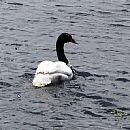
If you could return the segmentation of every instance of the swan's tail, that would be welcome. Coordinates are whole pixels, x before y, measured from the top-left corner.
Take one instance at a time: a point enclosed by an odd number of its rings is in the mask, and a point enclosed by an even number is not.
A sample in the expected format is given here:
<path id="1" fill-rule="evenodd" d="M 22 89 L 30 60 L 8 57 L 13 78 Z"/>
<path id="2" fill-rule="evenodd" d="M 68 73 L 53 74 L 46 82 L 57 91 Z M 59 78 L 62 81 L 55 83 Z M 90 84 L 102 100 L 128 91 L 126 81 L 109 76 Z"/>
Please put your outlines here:
<path id="1" fill-rule="evenodd" d="M 41 74 L 36 74 L 33 80 L 33 86 L 39 87 L 43 87 L 47 85 L 51 84 L 51 80 L 48 74 L 45 75 Z"/>

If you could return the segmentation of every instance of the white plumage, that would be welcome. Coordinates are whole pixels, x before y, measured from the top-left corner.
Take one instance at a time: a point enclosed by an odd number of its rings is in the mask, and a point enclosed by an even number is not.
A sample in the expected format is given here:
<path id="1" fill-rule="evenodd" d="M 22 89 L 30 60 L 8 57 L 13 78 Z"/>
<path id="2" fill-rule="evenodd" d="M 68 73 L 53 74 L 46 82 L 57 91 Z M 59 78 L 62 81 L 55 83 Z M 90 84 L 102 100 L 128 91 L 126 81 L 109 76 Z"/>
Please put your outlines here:
<path id="1" fill-rule="evenodd" d="M 33 85 L 39 87 L 45 86 L 52 83 L 58 83 L 72 79 L 73 75 L 73 72 L 72 71 L 64 62 L 60 61 L 55 62 L 49 61 L 44 61 L 39 64 L 35 74 L 35 76 L 33 80 Z"/>

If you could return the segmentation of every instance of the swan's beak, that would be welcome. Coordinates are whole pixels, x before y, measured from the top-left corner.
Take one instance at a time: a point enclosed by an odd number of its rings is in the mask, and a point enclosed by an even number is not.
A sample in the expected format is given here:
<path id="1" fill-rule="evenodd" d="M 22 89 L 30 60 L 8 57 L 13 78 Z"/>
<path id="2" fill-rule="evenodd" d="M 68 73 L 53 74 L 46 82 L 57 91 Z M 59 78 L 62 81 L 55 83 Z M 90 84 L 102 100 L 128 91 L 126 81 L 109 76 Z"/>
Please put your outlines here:
<path id="1" fill-rule="evenodd" d="M 77 44 L 78 44 L 72 37 L 71 41 L 72 43 Z"/>

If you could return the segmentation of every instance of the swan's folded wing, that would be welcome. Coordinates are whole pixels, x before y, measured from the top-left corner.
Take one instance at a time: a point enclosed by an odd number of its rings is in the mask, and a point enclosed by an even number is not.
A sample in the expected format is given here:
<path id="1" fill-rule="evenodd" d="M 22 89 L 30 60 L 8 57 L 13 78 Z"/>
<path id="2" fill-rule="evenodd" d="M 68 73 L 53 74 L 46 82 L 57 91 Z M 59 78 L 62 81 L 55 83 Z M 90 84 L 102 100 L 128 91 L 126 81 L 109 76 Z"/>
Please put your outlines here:
<path id="1" fill-rule="evenodd" d="M 72 77 L 73 73 L 71 69 L 70 70 L 70 66 L 69 68 L 64 62 L 57 61 L 59 62 L 55 62 L 55 64 L 53 65 L 55 65 L 51 70 L 52 73 L 59 73 L 64 74 L 70 77 L 71 75 Z"/>
<path id="2" fill-rule="evenodd" d="M 38 66 L 37 71 L 36 69 L 36 74 L 40 73 L 43 74 L 50 74 L 59 73 L 64 74 L 70 76 L 73 74 L 71 68 L 67 66 L 64 62 L 59 61 L 57 62 L 48 61 L 45 61 L 41 62 Z"/>
<path id="3" fill-rule="evenodd" d="M 50 61 L 42 61 L 38 66 L 37 71 L 36 69 L 36 74 L 40 73 L 43 74 L 47 74 L 51 73 L 51 72 L 54 67 L 54 62 Z"/>

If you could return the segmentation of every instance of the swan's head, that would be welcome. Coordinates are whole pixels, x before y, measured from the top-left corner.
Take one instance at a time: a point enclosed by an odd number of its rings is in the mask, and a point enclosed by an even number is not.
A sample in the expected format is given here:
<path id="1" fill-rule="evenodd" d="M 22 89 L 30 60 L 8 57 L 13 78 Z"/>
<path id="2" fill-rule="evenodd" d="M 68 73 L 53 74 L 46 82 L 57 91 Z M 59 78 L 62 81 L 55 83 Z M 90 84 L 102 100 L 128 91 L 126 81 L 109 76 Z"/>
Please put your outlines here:
<path id="1" fill-rule="evenodd" d="M 75 40 L 74 40 L 70 34 L 66 33 L 62 33 L 58 38 L 58 40 L 62 42 L 62 43 L 66 43 L 70 42 L 76 44 L 77 44 Z"/>
<path id="2" fill-rule="evenodd" d="M 67 64 L 68 64 L 68 60 L 65 55 L 64 52 L 64 44 L 70 42 L 76 44 L 77 44 L 75 40 L 74 40 L 70 34 L 66 33 L 62 33 L 58 38 L 56 44 L 56 48 L 58 59 L 58 60 L 63 62 Z"/>

